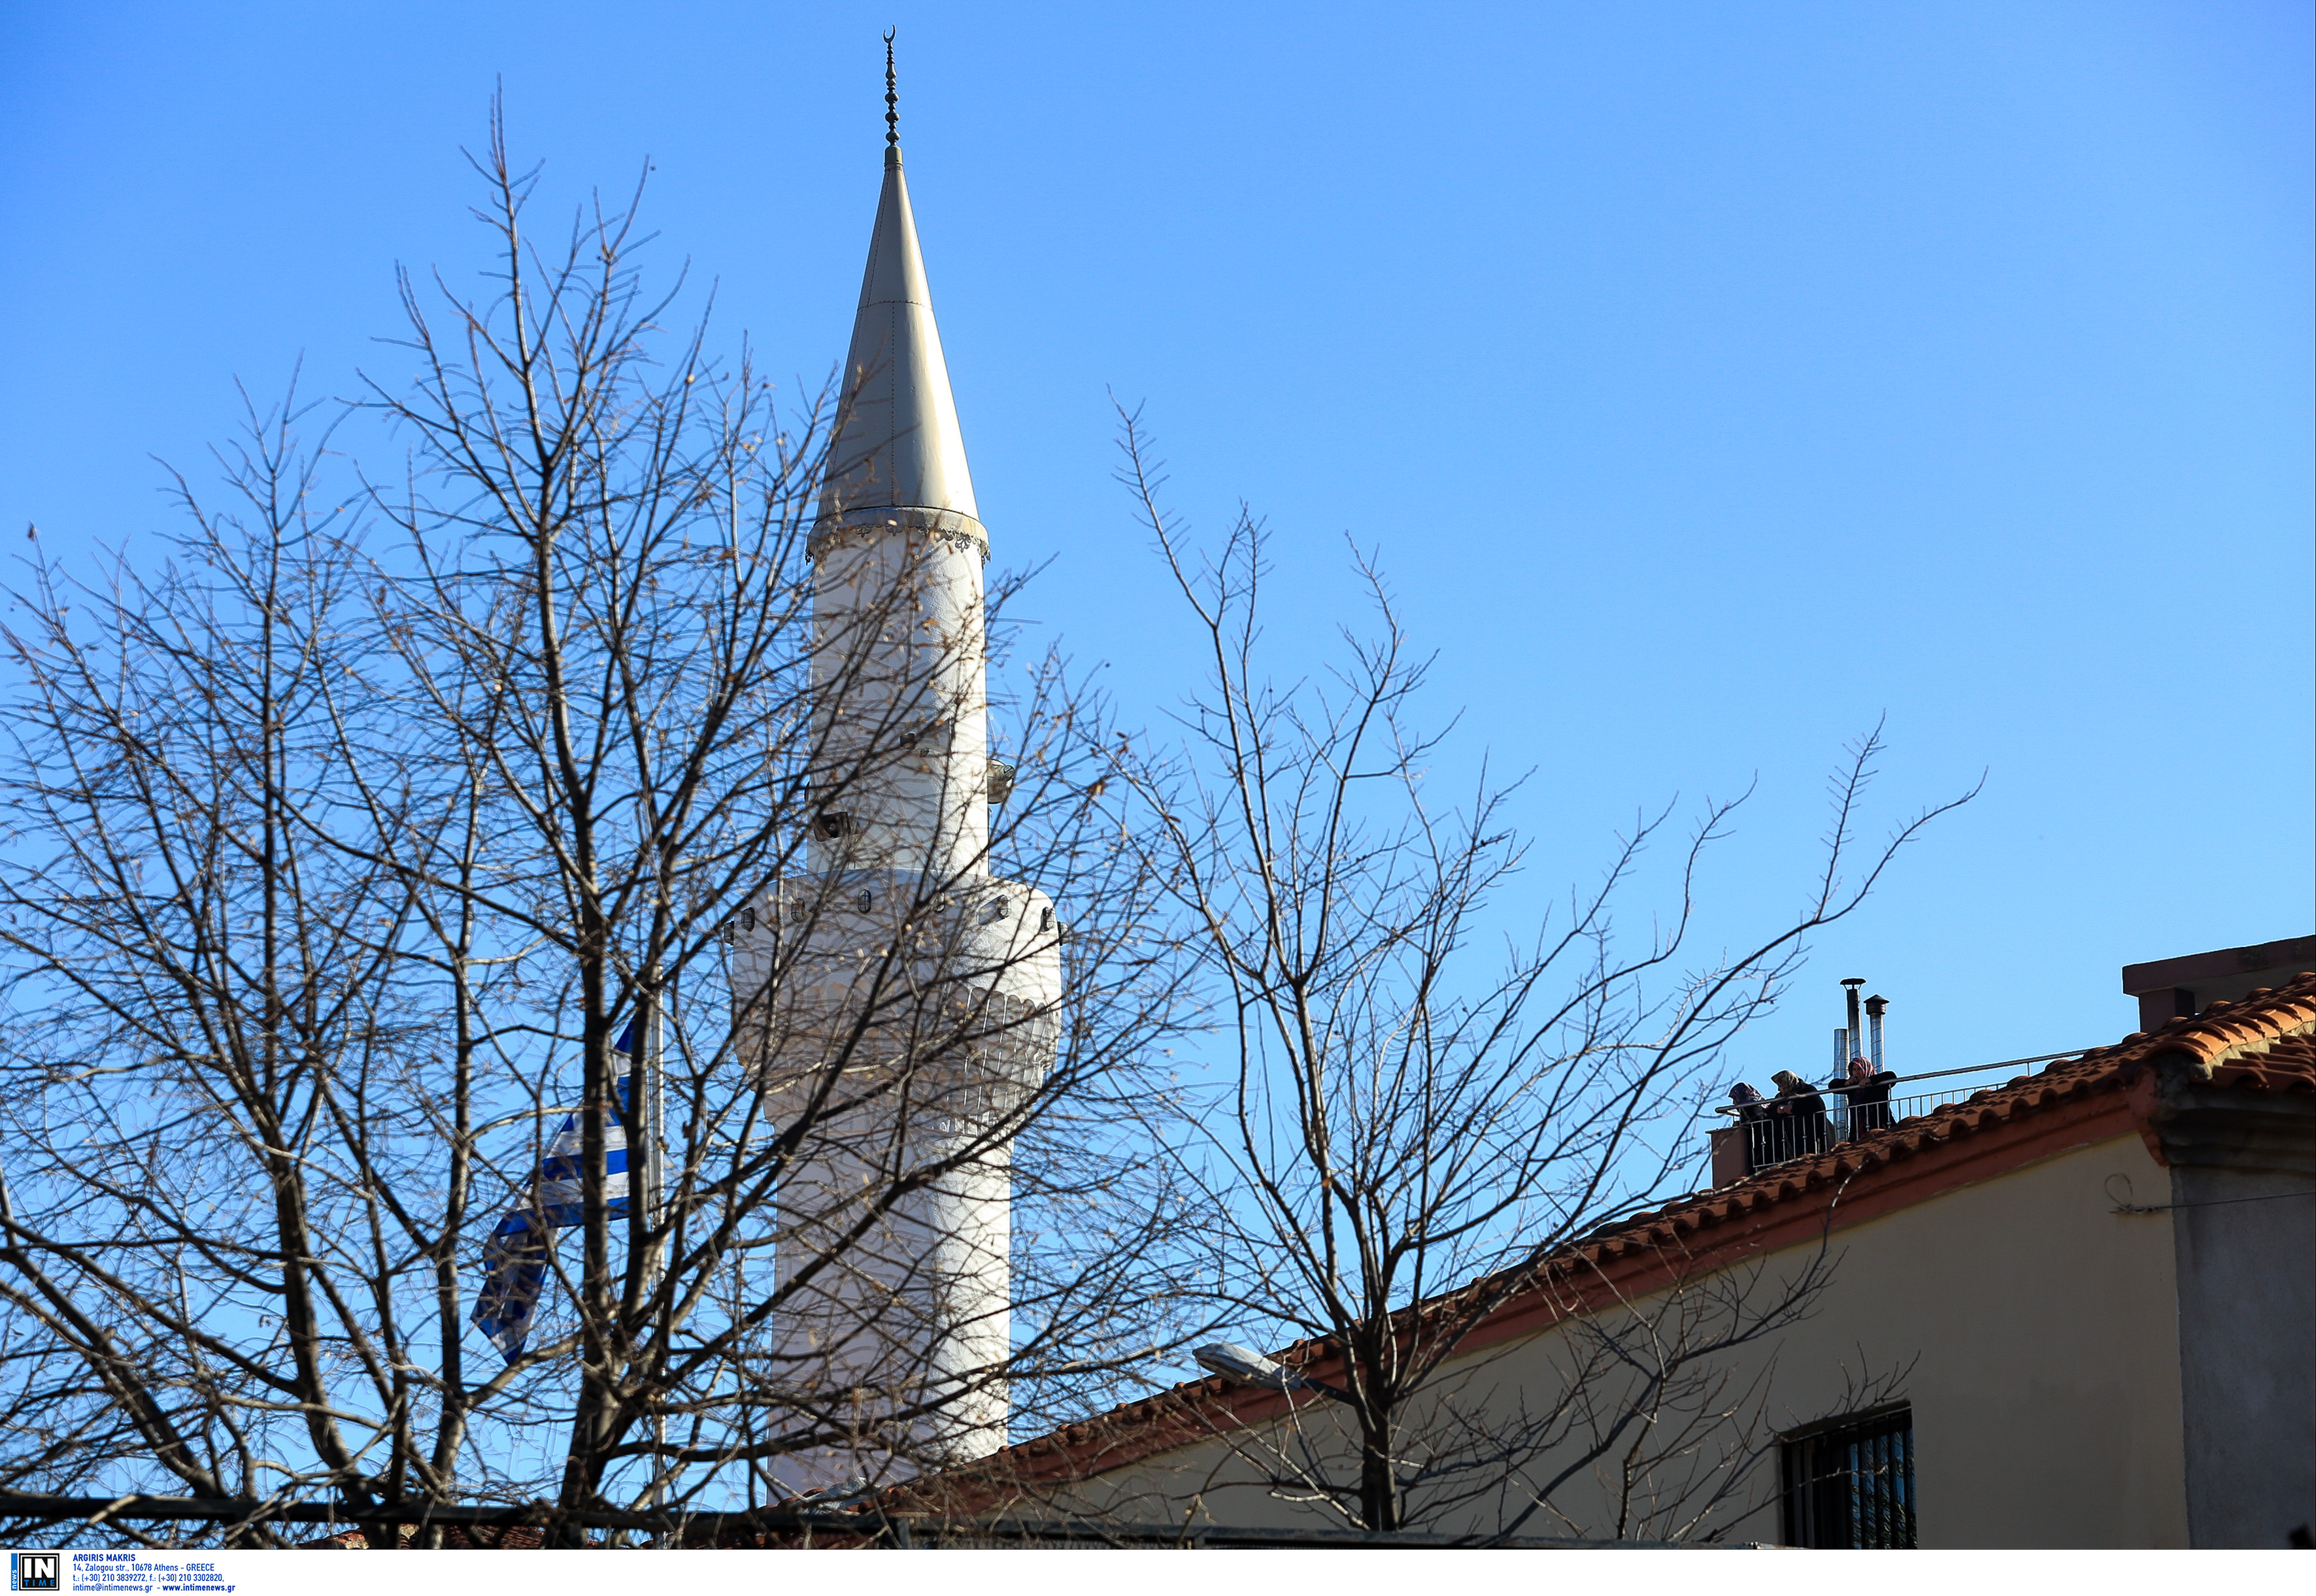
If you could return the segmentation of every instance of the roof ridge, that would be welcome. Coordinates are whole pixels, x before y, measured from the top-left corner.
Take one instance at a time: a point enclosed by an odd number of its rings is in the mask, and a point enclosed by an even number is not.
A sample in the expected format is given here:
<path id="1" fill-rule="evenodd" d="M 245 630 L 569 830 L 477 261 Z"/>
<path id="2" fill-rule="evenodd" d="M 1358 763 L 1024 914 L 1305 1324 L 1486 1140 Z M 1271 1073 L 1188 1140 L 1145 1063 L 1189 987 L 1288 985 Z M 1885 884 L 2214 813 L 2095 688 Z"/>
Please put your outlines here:
<path id="1" fill-rule="evenodd" d="M 2158 1052 L 2182 1052 L 2196 1061 L 2205 1072 L 2246 1051 L 2263 1049 L 2276 1040 L 2316 1029 L 2316 972 L 2301 972 L 2281 987 L 2255 989 L 2240 1001 L 2216 1000 L 2196 1016 L 2172 1021 L 2152 1033 L 2133 1033 L 2124 1041 L 2160 1042 L 2160 1047 L 2142 1049 L 2150 1056 Z"/>

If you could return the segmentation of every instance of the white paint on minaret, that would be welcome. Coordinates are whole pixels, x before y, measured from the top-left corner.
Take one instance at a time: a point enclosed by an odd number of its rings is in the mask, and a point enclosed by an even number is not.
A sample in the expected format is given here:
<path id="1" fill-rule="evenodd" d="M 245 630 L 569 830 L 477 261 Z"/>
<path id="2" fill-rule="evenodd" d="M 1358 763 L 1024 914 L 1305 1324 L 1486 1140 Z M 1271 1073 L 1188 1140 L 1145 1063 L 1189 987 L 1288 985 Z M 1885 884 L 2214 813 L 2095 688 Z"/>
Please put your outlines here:
<path id="1" fill-rule="evenodd" d="M 813 725 L 816 778 L 806 870 L 753 905 L 737 937 L 731 975 L 743 1052 L 761 1073 L 773 1128 L 791 1124 L 841 1058 L 835 1097 L 862 1105 L 820 1119 L 780 1188 L 776 1268 L 783 1282 L 813 1278 L 777 1332 L 799 1396 L 857 1386 L 875 1393 L 859 1413 L 860 1442 L 796 1458 L 781 1475 L 800 1490 L 907 1470 L 893 1449 L 959 1461 L 1003 1445 L 1007 1404 L 1002 1382 L 985 1382 L 935 1418 L 886 1426 L 892 1450 L 874 1445 L 883 1411 L 917 1393 L 974 1386 L 974 1372 L 1001 1364 L 1010 1346 L 1010 1146 L 990 1130 L 1042 1080 L 1057 1042 L 1060 926 L 1044 893 L 990 876 L 983 566 L 987 555 L 897 148 L 889 147 L 824 498 L 809 548 L 814 568 Z M 858 1243 L 835 1241 L 903 1168 L 951 1156 L 987 1141 L 964 1166 L 899 1203 Z M 971 1042 L 954 1044 L 959 1014 Z"/>

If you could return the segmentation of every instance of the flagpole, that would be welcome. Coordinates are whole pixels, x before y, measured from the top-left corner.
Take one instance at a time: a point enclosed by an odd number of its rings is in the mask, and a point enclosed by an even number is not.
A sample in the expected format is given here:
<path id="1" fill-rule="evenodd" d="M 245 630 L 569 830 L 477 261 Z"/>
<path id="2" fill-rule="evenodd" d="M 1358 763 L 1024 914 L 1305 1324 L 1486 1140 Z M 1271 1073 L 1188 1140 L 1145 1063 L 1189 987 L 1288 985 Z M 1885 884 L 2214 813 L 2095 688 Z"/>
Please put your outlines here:
<path id="1" fill-rule="evenodd" d="M 653 1235 L 646 1271 L 647 1301 L 656 1297 L 664 1263 L 662 1243 L 655 1236 L 663 1217 L 664 1104 L 663 1067 L 663 1003 L 655 983 L 649 1002 L 647 1091 L 645 1108 L 646 1174 L 645 1201 L 647 1232 Z M 664 1393 L 656 1393 L 653 1405 L 654 1440 L 652 1506 L 656 1512 L 664 1506 L 666 1428 Z"/>
<path id="2" fill-rule="evenodd" d="M 657 1234 L 663 1208 L 663 1162 L 667 1155 L 667 1088 L 660 1078 L 660 1062 L 668 1055 L 659 1051 L 663 1024 L 657 1002 L 651 1008 L 651 1130 L 646 1130 L 651 1140 L 651 1230 Z M 658 1511 L 667 1489 L 667 1395 L 660 1391 L 660 1399 L 651 1404 L 651 1509 Z M 651 1244 L 651 1289 L 655 1296 L 660 1288 L 660 1267 L 665 1259 L 657 1238 Z"/>

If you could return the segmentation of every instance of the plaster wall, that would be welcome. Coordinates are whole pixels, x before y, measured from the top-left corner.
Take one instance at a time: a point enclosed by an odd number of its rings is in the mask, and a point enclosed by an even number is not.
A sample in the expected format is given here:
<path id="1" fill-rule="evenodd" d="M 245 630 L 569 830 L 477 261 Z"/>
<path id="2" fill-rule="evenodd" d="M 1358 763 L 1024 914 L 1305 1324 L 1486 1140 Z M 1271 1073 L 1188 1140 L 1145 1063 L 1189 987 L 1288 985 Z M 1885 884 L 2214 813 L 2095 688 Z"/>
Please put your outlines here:
<path id="1" fill-rule="evenodd" d="M 914 449 L 955 456 L 931 502 L 962 499 L 966 510 L 902 507 L 827 516 L 814 534 L 813 759 L 807 869 L 757 898 L 735 928 L 730 975 L 738 1049 L 763 1089 L 766 1119 L 797 1139 L 777 1192 L 778 1350 L 798 1389 L 851 1396 L 826 1422 L 852 1427 L 856 1443 L 785 1458 L 783 1480 L 797 1489 L 906 1475 L 918 1460 L 966 1461 L 1002 1445 L 1008 1394 L 988 1370 L 1003 1363 L 1010 1339 L 1010 1146 L 993 1132 L 1051 1066 L 1057 1029 L 1060 929 L 1045 894 L 989 875 L 984 563 L 985 556 L 930 317 L 902 350 L 945 424 L 930 436 L 885 421 L 898 400 L 862 398 L 868 438 L 902 438 L 875 456 L 887 464 Z M 876 1214 L 895 1178 L 947 1171 Z M 860 335 L 878 332 L 865 290 Z M 903 486 L 931 482 L 920 459 Z"/>
<path id="2" fill-rule="evenodd" d="M 812 872 L 883 871 L 952 883 L 987 874 L 987 745 L 983 547 L 968 539 L 929 532 L 895 510 L 888 522 L 851 526 L 831 531 L 815 553 L 812 673 L 815 803 L 849 815 L 852 829 L 833 838 L 815 831 L 806 839 Z"/>
<path id="3" fill-rule="evenodd" d="M 1930 1547 L 2182 1547 L 2187 1544 L 2172 1215 L 2116 1215 L 2120 1202 L 2164 1203 L 2169 1179 L 2133 1135 L 2068 1152 L 1832 1234 L 1831 1281 L 1812 1315 L 1764 1344 L 1730 1355 L 1724 1396 L 1747 1413 L 1743 1432 L 1727 1431 L 1698 1453 L 1697 1485 L 1750 1448 L 1760 1460 L 1728 1499 L 1684 1527 L 1698 1499 L 1674 1511 L 1679 1480 L 1642 1481 L 1635 1512 L 1608 1464 L 1582 1471 L 1554 1493 L 1554 1511 L 1530 1518 L 1519 1534 L 1644 1538 L 1702 1536 L 1773 1544 L 1779 1537 L 1774 1434 L 1846 1413 L 1867 1390 L 1912 1405 L 1920 1545 Z M 1088 1481 L 1083 1506 L 1148 1521 L 1200 1511 L 1219 1522 L 1341 1527 L 1323 1509 L 1282 1500 L 1253 1480 L 1256 1448 L 1219 1437 Z M 1519 1411 L 1541 1412 L 1580 1351 L 1564 1326 L 1481 1351 L 1455 1367 L 1464 1395 L 1508 1428 Z M 1329 1410 L 1310 1412 L 1278 1450 L 1324 1464 L 1344 1454 Z M 1759 1262 L 1756 1289 L 1797 1275 L 1818 1249 L 1791 1247 Z M 1493 1529 L 1503 1504 L 1478 1501 L 1433 1528 L 1456 1533 Z M 1540 1478 L 1556 1467 L 1549 1455 L 1530 1474 Z"/>
<path id="4" fill-rule="evenodd" d="M 2282 1547 L 2316 1528 L 2316 1137 L 2306 1101 L 2285 1099 L 2267 1118 L 2284 1122 L 2258 1141 L 2269 1144 L 2265 1160 L 2231 1148 L 2239 1168 L 2183 1164 L 2174 1169 L 2171 1191 L 2178 1279 L 2184 1422 L 2190 1541 L 2198 1547 Z"/>
<path id="5" fill-rule="evenodd" d="M 1021 883 L 982 878 L 969 889 L 924 897 L 918 879 L 854 872 L 838 880 L 793 877 L 762 896 L 735 936 L 731 967 L 736 1046 L 762 1088 L 765 1119 L 796 1139 L 777 1188 L 776 1278 L 786 1295 L 774 1318 L 785 1377 L 805 1392 L 856 1394 L 833 1422 L 857 1426 L 857 1444 L 788 1456 L 780 1476 L 794 1490 L 832 1486 L 860 1474 L 878 1481 L 907 1475 L 919 1460 L 962 1463 L 1002 1447 L 1009 1401 L 999 1369 L 1010 1345 L 1010 1144 L 997 1129 L 1041 1083 L 1056 1053 L 1061 987 L 1058 929 L 1050 898 Z M 877 1212 L 896 1181 L 943 1172 Z"/>

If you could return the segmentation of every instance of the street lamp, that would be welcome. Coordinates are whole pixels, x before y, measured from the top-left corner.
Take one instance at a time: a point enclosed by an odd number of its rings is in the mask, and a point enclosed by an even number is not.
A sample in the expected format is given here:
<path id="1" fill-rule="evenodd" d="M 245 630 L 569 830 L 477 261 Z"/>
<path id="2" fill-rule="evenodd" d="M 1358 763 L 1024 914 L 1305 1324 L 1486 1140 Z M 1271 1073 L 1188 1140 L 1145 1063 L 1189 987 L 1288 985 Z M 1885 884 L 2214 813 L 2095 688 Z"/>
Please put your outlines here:
<path id="1" fill-rule="evenodd" d="M 1350 1403 L 1353 1399 L 1342 1389 L 1305 1376 L 1260 1353 L 1235 1343 L 1216 1342 L 1195 1348 L 1193 1357 L 1201 1367 L 1235 1385 L 1290 1393 L 1304 1389 L 1339 1402 Z"/>

